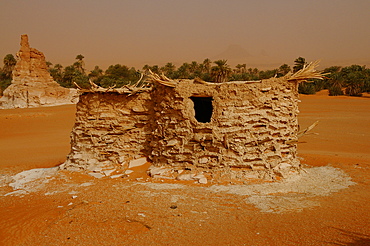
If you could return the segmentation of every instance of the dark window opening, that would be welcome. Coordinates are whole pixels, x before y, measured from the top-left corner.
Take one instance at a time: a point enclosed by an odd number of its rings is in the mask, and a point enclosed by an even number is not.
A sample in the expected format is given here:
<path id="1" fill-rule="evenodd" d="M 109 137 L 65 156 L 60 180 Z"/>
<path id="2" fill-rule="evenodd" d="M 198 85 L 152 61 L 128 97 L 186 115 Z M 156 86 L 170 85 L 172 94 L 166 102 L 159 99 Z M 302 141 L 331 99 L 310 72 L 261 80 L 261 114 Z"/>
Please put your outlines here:
<path id="1" fill-rule="evenodd" d="M 203 123 L 207 123 L 211 121 L 211 120 L 213 109 L 212 103 L 213 99 L 212 97 L 190 97 L 190 98 L 193 102 L 194 103 L 195 117 L 197 121 Z"/>

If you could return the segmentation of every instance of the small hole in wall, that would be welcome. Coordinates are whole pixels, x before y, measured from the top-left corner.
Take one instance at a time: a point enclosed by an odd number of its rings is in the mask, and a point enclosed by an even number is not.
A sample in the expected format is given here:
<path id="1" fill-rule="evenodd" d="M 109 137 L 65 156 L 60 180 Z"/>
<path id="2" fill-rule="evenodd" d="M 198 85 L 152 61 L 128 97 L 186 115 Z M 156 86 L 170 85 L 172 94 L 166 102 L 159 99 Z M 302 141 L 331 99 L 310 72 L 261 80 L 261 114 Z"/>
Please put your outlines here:
<path id="1" fill-rule="evenodd" d="M 190 97 L 190 98 L 193 102 L 194 103 L 195 117 L 197 121 L 203 123 L 207 123 L 211 121 L 211 120 L 213 109 L 212 103 L 213 99 L 212 97 Z"/>

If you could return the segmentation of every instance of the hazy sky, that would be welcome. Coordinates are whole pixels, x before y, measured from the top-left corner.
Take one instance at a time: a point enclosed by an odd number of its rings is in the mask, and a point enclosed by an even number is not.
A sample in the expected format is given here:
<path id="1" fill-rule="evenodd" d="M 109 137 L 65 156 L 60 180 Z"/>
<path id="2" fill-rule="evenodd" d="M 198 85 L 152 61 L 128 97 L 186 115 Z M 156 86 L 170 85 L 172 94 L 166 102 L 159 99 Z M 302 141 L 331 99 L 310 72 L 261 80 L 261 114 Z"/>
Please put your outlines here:
<path id="1" fill-rule="evenodd" d="M 90 69 L 97 65 L 105 69 L 109 65 L 117 63 L 140 68 L 145 64 L 154 65 L 162 65 L 166 62 L 173 62 L 177 64 L 194 61 L 202 62 L 206 58 L 217 59 L 226 58 L 232 66 L 238 63 L 246 63 L 248 67 L 278 66 L 284 63 L 293 64 L 294 59 L 300 56 L 305 57 L 308 61 L 320 59 L 323 66 L 334 65 L 370 65 L 370 0 L 184 0 L 75 0 L 0 0 L 0 28 L 1 32 L 0 55 L 1 60 L 8 53 L 14 54 L 19 50 L 20 34 L 29 34 L 30 46 L 43 52 L 48 60 L 54 64 L 59 63 L 65 66 L 73 63 L 77 54 L 84 54 L 86 66 Z"/>

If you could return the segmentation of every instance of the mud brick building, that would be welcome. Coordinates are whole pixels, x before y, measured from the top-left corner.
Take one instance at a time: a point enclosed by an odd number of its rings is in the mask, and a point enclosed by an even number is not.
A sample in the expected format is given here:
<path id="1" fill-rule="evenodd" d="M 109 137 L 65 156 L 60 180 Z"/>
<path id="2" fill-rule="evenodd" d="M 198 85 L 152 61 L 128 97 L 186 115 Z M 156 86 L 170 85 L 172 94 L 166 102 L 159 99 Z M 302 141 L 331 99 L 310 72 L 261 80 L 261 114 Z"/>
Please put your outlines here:
<path id="1" fill-rule="evenodd" d="M 221 168 L 238 168 L 279 173 L 284 170 L 298 169 L 300 165 L 297 155 L 298 113 L 298 83 L 310 77 L 320 77 L 311 65 L 296 73 L 280 78 L 274 78 L 258 81 L 242 81 L 218 83 L 211 83 L 195 80 L 183 80 L 175 81 L 153 74 L 150 83 L 143 87 L 129 87 L 117 89 L 106 89 L 95 87 L 90 90 L 82 90 L 77 107 L 76 122 L 72 132 L 72 148 L 64 167 L 68 169 L 87 169 L 95 167 L 126 169 L 131 161 L 145 157 L 156 166 L 170 167 L 176 170 L 200 168 L 206 169 Z"/>

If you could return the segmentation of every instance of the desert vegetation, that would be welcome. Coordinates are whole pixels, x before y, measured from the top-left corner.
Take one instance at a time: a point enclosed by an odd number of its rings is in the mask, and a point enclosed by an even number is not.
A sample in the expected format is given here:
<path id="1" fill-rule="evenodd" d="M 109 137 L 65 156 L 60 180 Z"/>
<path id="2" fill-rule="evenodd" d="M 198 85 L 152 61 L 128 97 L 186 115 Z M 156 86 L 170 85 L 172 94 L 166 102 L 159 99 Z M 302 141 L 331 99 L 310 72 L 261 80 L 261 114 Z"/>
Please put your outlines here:
<path id="1" fill-rule="evenodd" d="M 336 66 L 332 66 L 324 69 L 323 72 L 327 74 L 324 80 L 315 80 L 299 84 L 299 92 L 302 94 L 313 94 L 324 89 L 328 89 L 330 96 L 346 95 L 353 96 L 362 96 L 362 93 L 366 92 L 370 92 L 370 69 L 365 66 L 354 65 L 344 67 Z M 298 58 L 295 62 L 299 61 Z"/>
<path id="2" fill-rule="evenodd" d="M 16 60 L 12 54 L 8 54 L 4 57 L 3 61 L 3 65 L 2 69 L 0 66 L 0 95 L 2 95 L 2 91 L 6 88 L 11 84 L 12 76 L 12 72 L 16 64 Z"/>
<path id="3" fill-rule="evenodd" d="M 283 76 L 290 72 L 295 72 L 304 67 L 307 63 L 304 57 L 299 57 L 293 61 L 295 66 L 291 67 L 287 64 L 282 64 L 279 68 L 268 70 L 260 70 L 256 68 L 249 67 L 245 64 L 238 64 L 234 67 L 230 66 L 225 59 L 213 61 L 207 58 L 200 62 L 195 61 L 189 62 L 184 62 L 180 67 L 171 62 L 166 63 L 164 66 L 154 65 L 146 65 L 139 69 L 120 64 L 110 65 L 105 71 L 96 65 L 92 71 L 86 71 L 83 54 L 76 55 L 76 61 L 71 65 L 64 67 L 60 64 L 53 64 L 47 61 L 48 69 L 54 80 L 64 87 L 69 88 L 75 88 L 75 83 L 82 88 L 89 88 L 90 84 L 89 79 L 101 87 L 118 87 L 135 82 L 140 78 L 141 73 L 150 70 L 159 74 L 163 74 L 172 79 L 192 79 L 196 78 L 215 83 L 231 81 L 240 81 L 257 80 Z M 355 96 L 360 96 L 365 92 L 370 92 L 370 69 L 360 65 L 345 66 L 347 67 L 333 66 L 324 69 L 323 72 L 327 74 L 324 80 L 314 80 L 299 84 L 299 93 L 304 94 L 313 94 L 324 89 L 328 89 L 330 96 L 344 95 Z M 17 61 L 12 54 L 7 54 L 3 60 L 3 66 L 0 70 L 0 95 L 11 82 L 11 73 Z"/>

